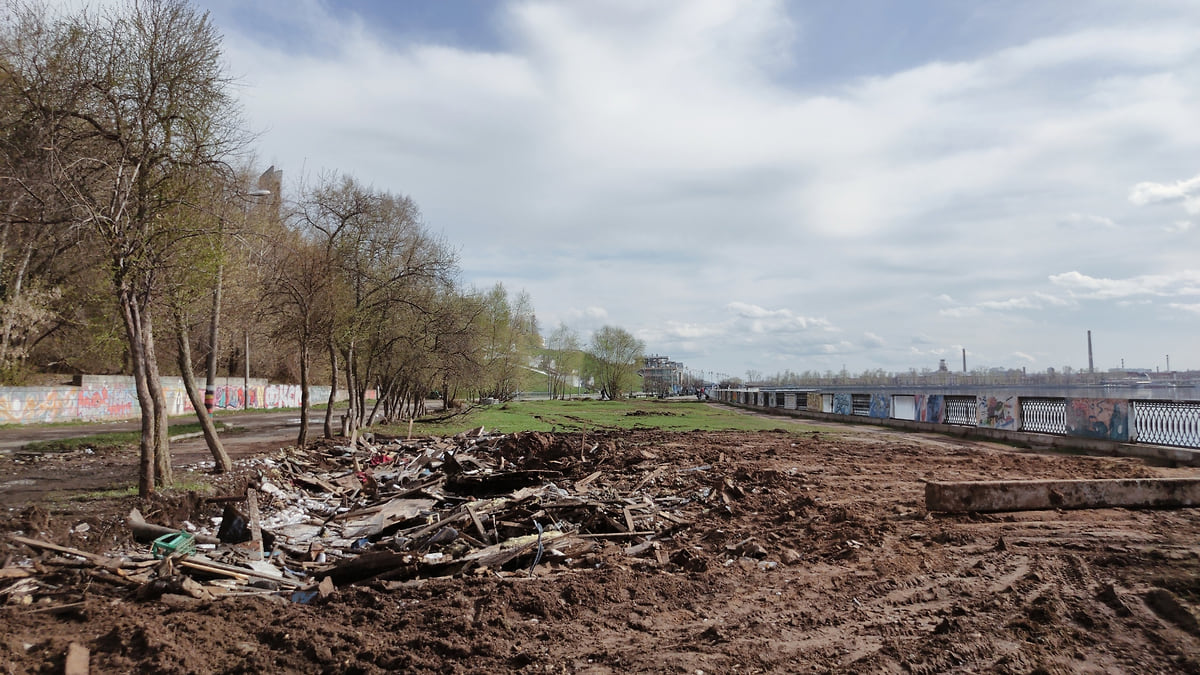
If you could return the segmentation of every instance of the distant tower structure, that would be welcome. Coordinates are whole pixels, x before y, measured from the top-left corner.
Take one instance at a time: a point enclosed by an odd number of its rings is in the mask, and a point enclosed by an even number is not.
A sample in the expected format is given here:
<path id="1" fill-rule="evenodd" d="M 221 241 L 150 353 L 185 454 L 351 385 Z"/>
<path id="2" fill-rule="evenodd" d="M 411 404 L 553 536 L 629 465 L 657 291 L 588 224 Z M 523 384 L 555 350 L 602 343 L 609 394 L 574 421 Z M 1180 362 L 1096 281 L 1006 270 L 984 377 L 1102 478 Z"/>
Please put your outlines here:
<path id="1" fill-rule="evenodd" d="M 1088 355 L 1089 373 L 1094 373 L 1093 351 L 1092 338 L 1092 333 L 1090 329 L 1087 332 Z"/>
<path id="2" fill-rule="evenodd" d="M 945 359 L 940 359 L 939 363 L 938 372 L 948 372 L 948 367 Z"/>
<path id="3" fill-rule="evenodd" d="M 962 350 L 962 371 L 964 374 L 967 373 L 967 368 L 966 351 L 964 347 Z"/>
<path id="4" fill-rule="evenodd" d="M 275 221 L 279 222 L 282 203 L 282 179 L 283 171 L 276 168 L 272 165 L 260 175 L 257 181 L 257 189 L 270 191 L 270 198 L 261 206 L 269 211 L 269 216 Z"/>

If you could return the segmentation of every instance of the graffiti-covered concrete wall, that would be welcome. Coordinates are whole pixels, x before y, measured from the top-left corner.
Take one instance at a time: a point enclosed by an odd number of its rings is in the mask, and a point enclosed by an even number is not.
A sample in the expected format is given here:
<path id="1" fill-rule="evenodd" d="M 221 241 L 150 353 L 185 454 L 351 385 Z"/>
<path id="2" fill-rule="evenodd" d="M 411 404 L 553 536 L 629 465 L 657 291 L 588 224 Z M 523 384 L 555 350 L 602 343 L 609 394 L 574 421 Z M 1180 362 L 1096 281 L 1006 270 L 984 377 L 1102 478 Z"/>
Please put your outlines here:
<path id="1" fill-rule="evenodd" d="M 831 412 L 836 415 L 854 416 L 856 400 L 860 408 L 857 415 L 890 420 L 894 414 L 902 414 L 905 420 L 937 424 L 951 424 L 1014 432 L 1027 431 L 1026 420 L 1022 420 L 1022 396 L 1011 392 L 995 393 L 984 392 L 970 395 L 917 392 L 881 391 L 854 393 L 846 391 L 824 392 L 797 392 L 795 396 L 806 396 L 809 411 L 824 411 L 832 403 Z M 1057 398 L 1058 416 L 1054 416 L 1053 400 L 1034 396 L 1036 402 L 1051 400 L 1051 405 L 1037 404 L 1038 419 L 1033 420 L 1032 429 L 1034 433 L 1054 433 L 1081 438 L 1121 442 L 1133 442 L 1130 420 L 1131 401 L 1120 399 L 1094 398 Z M 766 389 L 756 389 L 748 396 L 738 390 L 717 390 L 718 399 L 762 406 L 768 405 L 781 393 Z M 895 395 L 912 399 L 912 408 L 906 403 L 900 409 L 892 405 Z M 957 407 L 948 411 L 948 401 Z"/>
<path id="2" fill-rule="evenodd" d="M 0 424 L 24 424 L 78 421 L 105 421 L 135 419 L 141 414 L 132 377 L 112 376 L 84 376 L 72 385 L 26 387 L 0 387 Z M 243 380 L 219 379 L 217 383 L 215 408 L 220 409 L 271 409 L 299 407 L 301 394 L 300 385 L 270 384 L 263 380 L 250 379 L 248 388 Z M 162 378 L 169 415 L 182 415 L 194 411 L 181 379 L 177 378 Z M 326 402 L 329 394 L 329 386 L 309 387 L 313 403 Z"/>

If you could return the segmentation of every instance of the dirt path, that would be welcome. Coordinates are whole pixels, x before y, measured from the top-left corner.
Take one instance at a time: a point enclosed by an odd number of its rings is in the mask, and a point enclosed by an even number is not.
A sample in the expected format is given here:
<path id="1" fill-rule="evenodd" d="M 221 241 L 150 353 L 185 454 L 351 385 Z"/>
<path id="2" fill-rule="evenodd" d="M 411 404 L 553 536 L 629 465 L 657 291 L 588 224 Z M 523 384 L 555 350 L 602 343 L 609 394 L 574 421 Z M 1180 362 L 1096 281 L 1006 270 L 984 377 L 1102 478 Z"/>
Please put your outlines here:
<path id="1" fill-rule="evenodd" d="M 18 507 L 39 501 L 53 495 L 62 498 L 74 495 L 124 488 L 137 483 L 136 453 L 102 451 L 97 453 L 79 452 L 64 455 L 25 453 L 11 449 L 7 456 L 0 456 L 0 506 Z M 221 434 L 222 444 L 233 460 L 261 455 L 295 442 L 299 427 L 298 411 L 253 413 L 227 417 L 223 420 L 238 427 L 238 431 Z M 19 448 L 32 440 L 54 440 L 138 428 L 136 422 L 79 426 L 7 429 L 0 430 L 0 443 L 9 443 Z M 202 436 L 171 442 L 172 463 L 177 471 L 196 470 L 203 471 L 212 466 L 212 456 Z M 321 434 L 323 414 L 309 421 L 311 434 Z"/>
<path id="2" fill-rule="evenodd" d="M 563 489 L 599 470 L 590 488 L 618 495 L 643 482 L 686 523 L 658 542 L 664 556 L 626 554 L 625 543 L 601 544 L 583 561 L 550 560 L 535 573 L 347 585 L 316 605 L 293 604 L 273 596 L 138 602 L 133 591 L 89 578 L 84 571 L 58 567 L 65 600 L 80 597 L 78 608 L 58 614 L 19 606 L 0 607 L 0 658 L 10 673 L 61 669 L 62 656 L 72 640 L 91 649 L 93 672 L 507 672 L 604 673 L 987 672 L 1020 673 L 1200 672 L 1200 511 L 1107 509 L 948 516 L 924 511 L 923 485 L 926 480 L 1196 476 L 1197 470 L 1150 467 L 1136 460 L 1022 453 L 999 447 L 839 428 L 807 434 L 638 431 L 612 435 L 615 451 L 601 466 L 581 462 L 557 484 Z M 47 516 L 11 514 L 5 528 L 38 531 L 72 546 L 119 545 L 121 528 L 105 519 L 128 503 L 55 506 Z M 91 538 L 66 533 L 80 522 L 90 523 Z M 710 496 L 732 484 L 732 500 Z M 16 559 L 30 551 L 5 544 Z"/>

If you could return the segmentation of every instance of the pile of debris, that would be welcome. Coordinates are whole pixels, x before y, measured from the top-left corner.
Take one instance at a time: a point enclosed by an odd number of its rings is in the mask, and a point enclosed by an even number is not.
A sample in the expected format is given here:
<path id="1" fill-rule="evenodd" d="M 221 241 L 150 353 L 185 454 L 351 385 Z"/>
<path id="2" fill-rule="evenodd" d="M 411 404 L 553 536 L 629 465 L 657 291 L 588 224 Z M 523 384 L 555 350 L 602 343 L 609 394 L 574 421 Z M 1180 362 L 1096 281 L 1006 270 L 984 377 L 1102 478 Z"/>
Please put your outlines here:
<path id="1" fill-rule="evenodd" d="M 128 588 L 139 599 L 171 598 L 177 602 L 231 594 L 277 594 L 304 603 L 329 595 L 340 585 L 371 582 L 388 588 L 422 579 L 459 575 L 540 576 L 567 569 L 599 567 L 613 548 L 652 564 L 704 568 L 692 548 L 674 540 L 705 513 L 729 511 L 734 500 L 746 496 L 733 480 L 713 475 L 711 466 L 676 467 L 644 448 L 624 447 L 614 436 L 528 432 L 511 435 L 488 434 L 481 428 L 455 437 L 361 442 L 354 447 L 328 444 L 286 449 L 264 460 L 243 494 L 206 499 L 224 511 L 210 523 L 173 528 L 150 524 L 135 509 L 126 521 L 139 548 L 118 553 L 96 554 L 25 536 L 10 536 L 10 542 L 38 551 L 40 557 L 8 558 L 0 569 L 0 601 L 45 604 L 47 611 L 69 612 L 75 599 L 60 583 L 63 571 Z"/>

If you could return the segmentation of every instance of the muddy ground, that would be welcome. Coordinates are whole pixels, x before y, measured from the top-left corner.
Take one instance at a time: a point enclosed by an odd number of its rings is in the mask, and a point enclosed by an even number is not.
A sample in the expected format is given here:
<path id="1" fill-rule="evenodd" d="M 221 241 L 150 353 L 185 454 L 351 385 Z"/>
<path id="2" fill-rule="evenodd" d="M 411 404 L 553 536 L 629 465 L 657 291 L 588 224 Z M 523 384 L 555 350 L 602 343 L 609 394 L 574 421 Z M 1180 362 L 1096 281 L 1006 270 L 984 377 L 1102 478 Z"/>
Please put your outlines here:
<path id="1" fill-rule="evenodd" d="M 1200 672 L 1200 511 L 1107 509 L 982 515 L 934 515 L 924 510 L 924 480 L 1196 476 L 1196 470 L 1148 466 L 1140 460 L 1035 454 L 993 445 L 868 429 L 801 434 L 639 431 L 606 435 L 607 453 L 568 466 L 560 488 L 602 470 L 591 487 L 620 495 L 639 485 L 694 499 L 677 510 L 682 524 L 661 540 L 661 555 L 628 555 L 632 541 L 600 541 L 582 564 L 545 563 L 528 573 L 393 582 L 371 581 L 343 587 L 325 600 L 304 606 L 270 595 L 225 596 L 208 602 L 175 595 L 139 602 L 134 590 L 88 575 L 87 566 L 52 568 L 59 597 L 0 607 L 0 672 L 61 672 L 70 642 L 88 647 L 92 672 L 242 673 L 319 672 L 789 673 L 794 672 Z M 4 530 L 98 552 L 133 548 L 121 518 L 135 502 L 150 518 L 169 525 L 207 516 L 189 500 L 75 499 L 43 490 L 18 504 L 10 494 L 0 526 L 0 558 L 17 564 L 40 555 L 7 540 Z M 89 462 L 109 462 L 112 473 L 133 458 L 66 456 L 22 464 L 0 457 L 5 480 L 68 481 L 98 469 Z M 733 484 L 733 500 L 700 499 Z M 245 475 L 222 478 L 221 490 L 237 490 Z M 564 434 L 553 440 L 562 446 L 582 441 Z M 0 593 L 14 582 L 0 579 Z"/>

